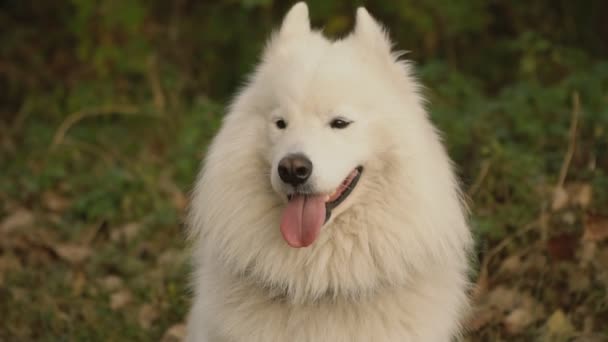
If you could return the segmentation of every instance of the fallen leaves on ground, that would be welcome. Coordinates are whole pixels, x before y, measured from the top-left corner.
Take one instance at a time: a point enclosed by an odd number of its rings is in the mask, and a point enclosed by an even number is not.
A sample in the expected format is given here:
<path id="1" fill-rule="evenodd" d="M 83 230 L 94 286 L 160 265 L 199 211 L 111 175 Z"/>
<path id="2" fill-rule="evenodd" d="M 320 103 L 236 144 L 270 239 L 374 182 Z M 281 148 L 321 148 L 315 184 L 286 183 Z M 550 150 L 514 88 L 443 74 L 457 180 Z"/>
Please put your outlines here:
<path id="1" fill-rule="evenodd" d="M 587 214 L 584 219 L 584 231 L 583 240 L 588 241 L 602 241 L 608 238 L 608 216 L 599 215 L 595 214 Z"/>
<path id="2" fill-rule="evenodd" d="M 561 187 L 557 187 L 554 189 L 551 207 L 552 211 L 558 211 L 570 206 L 577 206 L 582 208 L 586 208 L 592 203 L 592 185 L 585 183 L 572 183 Z"/>
<path id="3" fill-rule="evenodd" d="M 110 306 L 112 310 L 119 310 L 125 307 L 132 302 L 132 295 L 130 291 L 125 289 L 124 289 L 114 293 L 110 296 Z"/>
<path id="4" fill-rule="evenodd" d="M 545 328 L 545 340 L 552 340 L 558 337 L 563 338 L 567 338 L 573 335 L 576 331 L 574 327 L 567 317 L 565 313 L 560 309 L 558 309 L 550 316 L 546 323 Z"/>
<path id="5" fill-rule="evenodd" d="M 477 286 L 473 294 L 475 304 L 472 316 L 468 323 L 469 341 L 518 340 L 569 341 L 608 341 L 607 333 L 596 324 L 598 317 L 608 317 L 608 311 L 597 303 L 607 300 L 602 289 L 608 288 L 608 216 L 604 213 L 593 213 L 593 189 L 587 183 L 570 183 L 554 190 L 549 204 L 551 211 L 542 213 L 539 226 L 535 229 L 514 233 L 495 243 L 505 245 L 500 255 L 485 262 L 477 281 Z"/>
<path id="6" fill-rule="evenodd" d="M 111 231 L 110 236 L 111 240 L 117 242 L 131 242 L 140 232 L 142 227 L 140 223 L 135 222 L 131 222 L 116 228 Z"/>
<path id="7" fill-rule="evenodd" d="M 161 342 L 179 342 L 183 341 L 186 335 L 186 325 L 182 323 L 180 323 L 172 326 L 166 331 L 162 338 Z"/>
<path id="8" fill-rule="evenodd" d="M 69 208 L 71 204 L 70 200 L 66 197 L 56 192 L 48 191 L 42 194 L 42 204 L 48 209 L 54 212 L 62 212 Z"/>
<path id="9" fill-rule="evenodd" d="M 547 245 L 547 250 L 549 255 L 556 260 L 574 260 L 576 250 L 579 244 L 579 240 L 576 234 L 563 233 L 552 237 L 548 240 Z"/>
<path id="10" fill-rule="evenodd" d="M 123 279 L 115 275 L 109 275 L 100 279 L 99 282 L 101 286 L 104 290 L 109 292 L 117 290 L 123 287 L 124 283 Z"/>
<path id="11" fill-rule="evenodd" d="M 152 325 L 160 316 L 160 312 L 158 308 L 152 304 L 146 303 L 140 307 L 138 314 L 138 321 L 140 326 L 144 329 L 149 329 Z"/>
<path id="12" fill-rule="evenodd" d="M 511 240 L 488 261 L 476 282 L 474 310 L 467 325 L 471 341 L 496 340 L 533 340 L 539 338 L 550 341 L 574 337 L 576 342 L 602 341 L 601 323 L 608 313 L 597 308 L 596 301 L 605 300 L 600 289 L 608 289 L 608 215 L 591 212 L 592 192 L 589 185 L 582 184 L 565 184 L 560 198 L 553 198 L 555 211 L 547 211 L 544 226 L 531 229 Z M 169 324 L 185 317 L 165 318 L 165 313 L 172 310 L 176 296 L 182 296 L 165 280 L 183 271 L 177 267 L 187 262 L 188 252 L 180 246 L 166 246 L 166 235 L 154 238 L 142 233 L 146 225 L 134 220 L 121 223 L 111 222 L 103 218 L 80 227 L 78 233 L 67 239 L 53 228 L 64 220 L 62 211 L 69 207 L 70 200 L 62 197 L 59 192 L 48 192 L 41 199 L 40 212 L 16 204 L 10 214 L 0 220 L 0 286 L 11 284 L 7 277 L 25 269 L 43 268 L 62 272 L 59 282 L 67 291 L 70 300 L 77 298 L 91 301 L 77 310 L 50 295 L 44 297 L 44 303 L 59 320 L 73 324 L 79 320 L 93 325 L 100 320 L 97 306 L 105 306 L 127 318 L 132 325 L 151 335 L 163 333 L 162 341 L 181 341 L 185 335 L 185 324 L 178 323 L 165 330 Z M 35 301 L 27 287 L 20 284 L 6 292 L 12 304 L 29 305 Z M 175 206 L 185 206 L 173 185 L 167 184 L 167 193 L 175 195 Z M 113 252 L 102 261 L 97 260 L 99 251 L 107 247 Z M 117 249 L 125 252 L 118 261 L 113 261 Z M 492 241 L 490 247 L 495 247 L 503 241 Z M 142 288 L 151 293 L 142 295 Z M 98 267 L 92 274 L 90 267 Z"/>
<path id="13" fill-rule="evenodd" d="M 64 260 L 72 264 L 76 265 L 84 263 L 91 255 L 92 251 L 90 247 L 86 246 L 71 244 L 60 244 L 52 246 L 52 247 L 59 257 Z"/>
<path id="14" fill-rule="evenodd" d="M 0 224 L 0 233 L 6 234 L 23 227 L 30 226 L 34 223 L 34 216 L 32 212 L 26 209 L 20 208 L 11 213 L 10 215 L 4 218 Z"/>

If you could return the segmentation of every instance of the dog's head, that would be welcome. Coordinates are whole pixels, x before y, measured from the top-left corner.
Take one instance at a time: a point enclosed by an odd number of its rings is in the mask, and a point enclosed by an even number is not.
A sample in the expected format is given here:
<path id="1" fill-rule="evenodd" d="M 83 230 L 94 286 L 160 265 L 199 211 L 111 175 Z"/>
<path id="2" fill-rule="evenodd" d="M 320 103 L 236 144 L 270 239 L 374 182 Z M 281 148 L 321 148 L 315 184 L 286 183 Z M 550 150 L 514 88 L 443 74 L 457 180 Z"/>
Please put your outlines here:
<path id="1" fill-rule="evenodd" d="M 395 112 L 394 102 L 409 96 L 412 104 L 411 112 L 419 109 L 419 101 L 413 81 L 408 83 L 407 66 L 397 61 L 396 56 L 390 52 L 390 44 L 381 26 L 362 7 L 357 11 L 356 28 L 349 37 L 336 41 L 330 41 L 310 28 L 307 6 L 300 2 L 287 14 L 281 28 L 267 46 L 262 63 L 253 78 L 249 88 L 253 89 L 251 97 L 264 121 L 264 133 L 270 147 L 264 151 L 264 157 L 270 166 L 270 180 L 273 189 L 285 203 L 280 222 L 281 231 L 287 243 L 293 247 L 308 246 L 316 240 L 322 227 L 347 210 L 362 194 L 369 166 L 382 152 L 398 144 L 393 137 L 406 132 L 395 132 L 390 122 L 400 113 Z"/>

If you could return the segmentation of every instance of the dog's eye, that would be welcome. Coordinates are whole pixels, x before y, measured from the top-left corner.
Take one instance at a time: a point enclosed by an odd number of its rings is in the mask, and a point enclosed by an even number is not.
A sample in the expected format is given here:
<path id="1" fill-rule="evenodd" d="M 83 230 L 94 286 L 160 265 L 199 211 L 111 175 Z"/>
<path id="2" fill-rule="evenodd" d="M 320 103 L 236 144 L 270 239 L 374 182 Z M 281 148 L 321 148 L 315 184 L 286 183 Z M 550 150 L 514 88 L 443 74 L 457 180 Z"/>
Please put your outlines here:
<path id="1" fill-rule="evenodd" d="M 336 129 L 343 129 L 350 125 L 351 123 L 351 122 L 344 119 L 338 118 L 334 119 L 330 122 L 330 127 Z"/>
<path id="2" fill-rule="evenodd" d="M 280 129 L 284 129 L 288 126 L 287 125 L 286 121 L 282 119 L 279 119 L 275 121 L 275 123 L 276 127 Z"/>

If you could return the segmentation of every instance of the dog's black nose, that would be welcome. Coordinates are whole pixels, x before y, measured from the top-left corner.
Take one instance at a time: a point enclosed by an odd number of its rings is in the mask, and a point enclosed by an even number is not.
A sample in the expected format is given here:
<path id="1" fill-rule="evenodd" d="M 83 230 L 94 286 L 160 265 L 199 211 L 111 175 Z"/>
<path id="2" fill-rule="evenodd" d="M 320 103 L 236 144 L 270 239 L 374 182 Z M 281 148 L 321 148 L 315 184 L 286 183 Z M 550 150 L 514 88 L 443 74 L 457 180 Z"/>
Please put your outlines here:
<path id="1" fill-rule="evenodd" d="M 296 186 L 304 183 L 310 177 L 313 167 L 312 163 L 305 155 L 297 153 L 299 154 L 290 154 L 280 160 L 278 167 L 278 172 L 282 181 L 291 185 Z"/>

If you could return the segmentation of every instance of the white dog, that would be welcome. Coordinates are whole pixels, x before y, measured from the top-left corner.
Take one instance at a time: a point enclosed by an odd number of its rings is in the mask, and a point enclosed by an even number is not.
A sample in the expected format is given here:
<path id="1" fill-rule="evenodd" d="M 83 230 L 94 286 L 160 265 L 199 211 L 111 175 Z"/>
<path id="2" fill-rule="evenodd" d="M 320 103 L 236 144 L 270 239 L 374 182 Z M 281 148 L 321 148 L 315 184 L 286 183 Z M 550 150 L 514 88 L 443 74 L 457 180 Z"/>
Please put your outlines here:
<path id="1" fill-rule="evenodd" d="M 220 342 L 325 341 L 451 341 L 460 334 L 462 320 L 467 311 L 468 256 L 472 241 L 456 180 L 446 152 L 425 111 L 419 85 L 410 74 L 410 66 L 391 51 L 391 44 L 382 28 L 363 7 L 357 10 L 355 31 L 343 40 L 331 41 L 310 28 L 307 5 L 298 2 L 286 16 L 279 32 L 268 43 L 259 66 L 233 104 L 211 146 L 194 192 L 190 221 L 194 242 L 195 296 L 187 328 L 188 340 Z"/>

